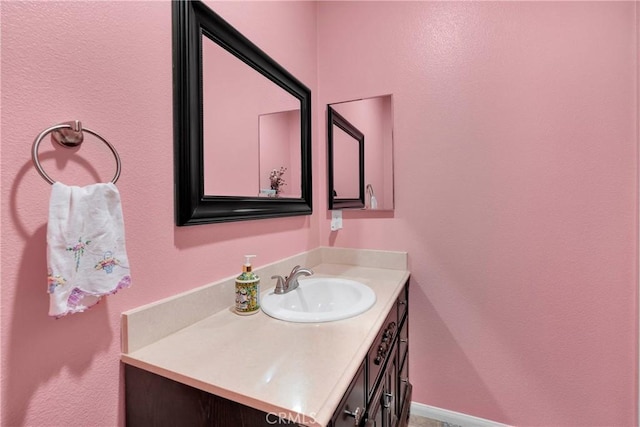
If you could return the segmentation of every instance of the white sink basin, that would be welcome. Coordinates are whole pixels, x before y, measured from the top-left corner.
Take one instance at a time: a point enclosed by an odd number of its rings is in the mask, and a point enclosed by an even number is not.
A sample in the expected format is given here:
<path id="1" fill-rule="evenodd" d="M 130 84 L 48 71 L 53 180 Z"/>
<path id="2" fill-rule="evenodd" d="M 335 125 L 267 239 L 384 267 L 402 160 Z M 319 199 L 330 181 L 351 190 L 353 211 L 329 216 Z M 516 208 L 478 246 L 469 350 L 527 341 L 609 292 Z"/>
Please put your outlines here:
<path id="1" fill-rule="evenodd" d="M 299 280 L 299 287 L 285 294 L 276 294 L 272 291 L 261 298 L 261 308 L 267 315 L 284 321 L 309 323 L 334 321 L 353 317 L 366 311 L 374 305 L 376 297 L 372 289 L 360 282 L 354 280 L 339 278 L 320 278 L 307 278 Z"/>

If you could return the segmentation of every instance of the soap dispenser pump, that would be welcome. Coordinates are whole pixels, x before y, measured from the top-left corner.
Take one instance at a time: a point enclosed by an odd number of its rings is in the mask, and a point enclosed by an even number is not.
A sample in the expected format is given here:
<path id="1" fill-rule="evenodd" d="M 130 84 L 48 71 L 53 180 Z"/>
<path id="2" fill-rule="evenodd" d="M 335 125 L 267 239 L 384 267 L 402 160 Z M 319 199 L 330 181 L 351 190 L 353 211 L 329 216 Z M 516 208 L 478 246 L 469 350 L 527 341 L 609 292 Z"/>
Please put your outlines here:
<path id="1" fill-rule="evenodd" d="M 255 255 L 245 255 L 245 261 L 242 273 L 236 278 L 235 285 L 236 296 L 235 301 L 235 310 L 237 314 L 244 315 L 253 314 L 258 312 L 260 307 L 259 302 L 259 286 L 260 278 L 252 271 L 251 258 L 255 258 Z"/>

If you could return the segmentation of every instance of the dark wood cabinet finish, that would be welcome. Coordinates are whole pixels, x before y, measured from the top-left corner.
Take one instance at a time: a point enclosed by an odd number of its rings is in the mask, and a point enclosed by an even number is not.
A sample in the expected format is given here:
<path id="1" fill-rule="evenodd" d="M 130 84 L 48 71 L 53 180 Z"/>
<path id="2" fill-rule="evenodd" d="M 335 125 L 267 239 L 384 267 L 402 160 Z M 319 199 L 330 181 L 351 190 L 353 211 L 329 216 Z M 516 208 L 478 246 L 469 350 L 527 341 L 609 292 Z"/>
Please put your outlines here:
<path id="1" fill-rule="evenodd" d="M 360 423 L 365 419 L 367 398 L 366 393 L 366 379 L 365 372 L 366 362 L 363 362 L 360 367 L 355 377 L 338 407 L 333 418 L 332 427 L 351 427 Z"/>
<path id="2" fill-rule="evenodd" d="M 130 365 L 125 365 L 125 386 L 126 426 L 131 427 L 175 427 L 179 426 L 200 427 L 254 427 L 286 425 L 298 425 L 282 419 L 275 414 L 270 414 L 180 383 Z"/>
<path id="3" fill-rule="evenodd" d="M 392 353 L 395 343 L 395 339 L 398 333 L 397 320 L 397 302 L 389 312 L 367 355 L 368 379 L 368 397 L 371 398 L 375 390 L 375 386 L 380 380 L 387 360 Z"/>
<path id="4" fill-rule="evenodd" d="M 366 384 L 362 385 L 357 379 L 353 381 L 334 415 L 331 427 L 355 426 L 376 427 L 406 427 L 408 422 L 412 391 L 412 387 L 409 381 L 408 362 L 408 292 L 409 282 L 407 281 L 396 302 L 388 314 L 367 355 L 359 373 L 363 368 L 366 373 Z M 345 418 L 345 411 L 349 412 L 343 404 L 351 399 L 351 394 L 366 394 L 367 400 L 365 414 L 357 423 L 355 417 Z M 351 421 L 345 425 L 345 420 Z"/>

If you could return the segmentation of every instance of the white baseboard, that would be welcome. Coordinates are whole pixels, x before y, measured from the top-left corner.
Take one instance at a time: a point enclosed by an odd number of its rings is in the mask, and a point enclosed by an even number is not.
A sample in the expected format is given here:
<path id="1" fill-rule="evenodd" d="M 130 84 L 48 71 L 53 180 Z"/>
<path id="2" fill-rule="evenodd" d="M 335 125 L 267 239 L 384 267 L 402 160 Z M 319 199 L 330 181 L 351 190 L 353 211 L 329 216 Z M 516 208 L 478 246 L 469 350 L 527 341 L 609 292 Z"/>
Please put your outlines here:
<path id="1" fill-rule="evenodd" d="M 424 417 L 435 419 L 449 423 L 458 425 L 462 427 L 509 427 L 508 425 L 493 421 L 484 419 L 477 417 L 444 409 L 431 406 L 416 402 L 412 402 L 410 409 L 411 414 Z"/>

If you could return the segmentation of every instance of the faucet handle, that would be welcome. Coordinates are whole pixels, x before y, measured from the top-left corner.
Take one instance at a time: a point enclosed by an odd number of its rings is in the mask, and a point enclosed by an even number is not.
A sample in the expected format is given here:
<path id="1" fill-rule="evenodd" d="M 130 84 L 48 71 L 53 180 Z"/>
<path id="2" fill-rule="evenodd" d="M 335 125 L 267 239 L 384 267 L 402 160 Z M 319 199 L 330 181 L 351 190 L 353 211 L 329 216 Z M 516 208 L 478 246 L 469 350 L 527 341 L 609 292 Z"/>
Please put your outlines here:
<path id="1" fill-rule="evenodd" d="M 296 265 L 292 270 L 289 276 L 293 276 L 298 270 L 302 268 L 301 265 Z"/>
<path id="2" fill-rule="evenodd" d="M 284 293 L 285 289 L 285 280 L 282 276 L 276 275 L 275 275 L 270 278 L 272 279 L 276 279 L 277 281 L 274 292 L 276 294 L 280 294 Z"/>

